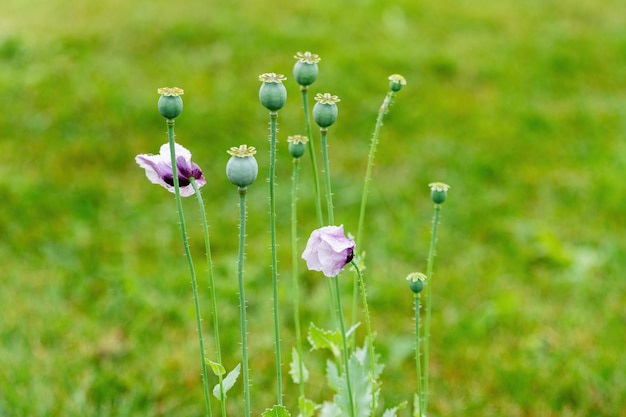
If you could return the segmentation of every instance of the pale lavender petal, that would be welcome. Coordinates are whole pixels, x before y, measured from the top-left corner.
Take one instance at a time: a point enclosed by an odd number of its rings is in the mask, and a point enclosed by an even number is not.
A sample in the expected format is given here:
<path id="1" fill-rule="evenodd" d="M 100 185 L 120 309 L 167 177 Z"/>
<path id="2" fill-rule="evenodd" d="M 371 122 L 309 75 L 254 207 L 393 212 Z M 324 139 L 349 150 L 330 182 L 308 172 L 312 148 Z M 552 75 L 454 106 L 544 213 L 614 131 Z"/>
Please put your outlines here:
<path id="1" fill-rule="evenodd" d="M 157 155 L 139 155 L 135 158 L 140 167 L 145 169 L 146 175 L 151 182 L 162 186 L 171 192 L 175 192 L 172 172 L 171 157 L 169 143 L 160 146 L 160 153 Z M 191 161 L 191 152 L 176 142 L 174 145 L 177 169 L 177 174 L 179 182 L 180 196 L 187 197 L 193 195 L 195 192 L 190 182 L 190 178 L 194 178 L 199 188 L 207 183 L 199 166 Z"/>
<path id="2" fill-rule="evenodd" d="M 328 277 L 333 277 L 337 276 L 347 263 L 352 260 L 355 244 L 352 240 L 345 237 L 343 230 L 343 225 L 339 226 L 331 226 L 323 227 L 312 232 L 302 256 L 310 270 L 321 271 Z"/>

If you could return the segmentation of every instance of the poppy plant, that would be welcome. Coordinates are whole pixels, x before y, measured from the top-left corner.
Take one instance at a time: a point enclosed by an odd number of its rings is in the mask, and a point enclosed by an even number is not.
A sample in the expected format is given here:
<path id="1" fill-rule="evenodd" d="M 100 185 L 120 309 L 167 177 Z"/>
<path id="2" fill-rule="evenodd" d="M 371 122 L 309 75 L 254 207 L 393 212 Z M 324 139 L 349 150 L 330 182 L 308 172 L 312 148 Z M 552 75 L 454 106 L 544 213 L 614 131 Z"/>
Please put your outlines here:
<path id="1" fill-rule="evenodd" d="M 141 154 L 136 156 L 135 160 L 139 166 L 145 169 L 147 178 L 153 183 L 162 186 L 172 193 L 176 192 L 174 189 L 173 174 L 169 145 L 167 143 L 161 146 L 159 155 L 145 154 Z M 199 166 L 191 161 L 191 152 L 179 144 L 175 144 L 176 165 L 178 176 L 181 197 L 187 197 L 194 194 L 194 189 L 189 179 L 194 178 L 198 187 L 202 186 L 207 183 Z"/>

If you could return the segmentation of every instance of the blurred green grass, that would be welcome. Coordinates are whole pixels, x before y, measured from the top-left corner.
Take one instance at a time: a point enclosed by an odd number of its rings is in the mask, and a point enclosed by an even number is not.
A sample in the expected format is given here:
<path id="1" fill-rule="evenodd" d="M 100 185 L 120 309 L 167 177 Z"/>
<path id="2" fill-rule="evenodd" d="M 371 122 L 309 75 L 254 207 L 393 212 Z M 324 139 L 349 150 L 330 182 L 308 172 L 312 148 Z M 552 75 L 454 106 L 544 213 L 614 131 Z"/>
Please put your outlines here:
<path id="1" fill-rule="evenodd" d="M 225 178 L 226 148 L 244 143 L 258 147 L 261 178 L 250 190 L 247 276 L 249 289 L 254 413 L 272 405 L 273 336 L 264 331 L 271 319 L 266 189 L 262 176 L 267 173 L 267 113 L 258 103 L 258 73 L 291 73 L 294 52 L 309 50 L 321 55 L 320 75 L 311 92 L 331 92 L 341 97 L 339 121 L 329 134 L 337 220 L 354 233 L 369 140 L 390 73 L 401 73 L 409 80 L 385 121 L 369 201 L 366 239 L 368 289 L 385 369 L 382 401 L 391 404 L 408 399 L 413 387 L 411 296 L 403 279 L 409 271 L 424 270 L 431 214 L 427 184 L 437 179 L 453 185 L 443 211 L 435 273 L 432 342 L 432 413 L 443 416 L 617 416 L 626 412 L 625 306 L 624 174 L 626 170 L 626 4 L 618 0 L 439 2 L 310 1 L 291 2 L 131 1 L 86 2 L 5 0 L 0 8 L 0 173 L 0 416 L 203 415 L 190 287 L 180 244 L 172 195 L 149 183 L 132 159 L 139 153 L 154 152 L 166 141 L 165 124 L 156 110 L 157 87 L 178 85 L 186 90 L 184 114 L 177 121 L 178 140 L 192 150 L 208 179 L 205 193 L 214 249 L 221 319 L 237 323 L 235 259 L 237 241 L 236 192 Z M 288 215 L 289 160 L 285 136 L 302 132 L 298 88 L 288 79 L 289 103 L 280 116 L 279 219 Z M 327 321 L 325 284 L 319 274 L 304 273 L 305 321 Z M 292 345 L 288 241 L 282 239 L 281 256 L 285 353 Z M 305 163 L 300 216 L 303 235 L 315 225 Z M 226 367 L 238 362 L 238 328 L 223 325 Z M 193 228 L 191 239 L 197 262 L 202 262 L 202 231 Z M 327 395 L 318 371 L 309 386 L 313 397 Z M 190 224 L 199 224 L 194 201 L 185 201 Z M 239 411 L 242 396 L 232 393 L 231 415 Z M 286 404 L 293 408 L 295 390 L 290 389 Z M 281 235 L 287 237 L 288 224 L 279 223 Z"/>

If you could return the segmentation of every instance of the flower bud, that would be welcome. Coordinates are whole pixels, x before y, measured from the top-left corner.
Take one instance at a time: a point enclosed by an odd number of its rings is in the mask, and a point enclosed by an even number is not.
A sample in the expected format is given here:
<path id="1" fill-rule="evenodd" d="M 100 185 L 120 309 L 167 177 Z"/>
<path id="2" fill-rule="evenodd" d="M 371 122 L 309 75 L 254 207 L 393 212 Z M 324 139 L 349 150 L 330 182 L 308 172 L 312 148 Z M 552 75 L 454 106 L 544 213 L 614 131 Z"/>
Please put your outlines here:
<path id="1" fill-rule="evenodd" d="M 300 158 L 305 152 L 306 148 L 306 144 L 308 141 L 308 137 L 300 135 L 293 136 L 288 136 L 288 147 L 290 155 L 294 158 Z"/>
<path id="2" fill-rule="evenodd" d="M 391 91 L 396 92 L 400 91 L 403 86 L 406 85 L 406 80 L 402 75 L 398 74 L 394 74 L 388 77 L 389 81 L 389 86 Z"/>
<path id="3" fill-rule="evenodd" d="M 314 106 L 312 112 L 314 120 L 320 128 L 327 128 L 335 122 L 338 115 L 338 109 L 336 103 L 341 100 L 335 95 L 328 93 L 320 94 L 319 92 L 314 99 L 318 102 Z"/>
<path id="4" fill-rule="evenodd" d="M 164 88 L 159 88 L 157 92 L 161 95 L 158 101 L 158 109 L 161 115 L 167 119 L 173 119 L 182 113 L 183 106 L 183 102 L 180 95 L 184 94 L 184 90 L 177 87 L 170 88 L 166 87 Z"/>
<path id="5" fill-rule="evenodd" d="M 431 197 L 432 201 L 436 204 L 442 204 L 446 200 L 447 196 L 447 192 L 450 186 L 444 183 L 440 182 L 434 182 L 429 184 L 429 186 L 431 189 Z"/>
<path id="6" fill-rule="evenodd" d="M 259 91 L 259 97 L 261 104 L 269 110 L 273 112 L 277 111 L 282 108 L 285 104 L 287 96 L 287 92 L 285 87 L 281 82 L 287 79 L 283 74 L 266 73 L 259 76 L 259 80 L 263 82 Z"/>
<path id="7" fill-rule="evenodd" d="M 308 52 L 303 53 L 299 52 L 293 57 L 299 60 L 294 64 L 293 72 L 294 78 L 299 85 L 304 86 L 310 86 L 317 78 L 319 71 L 317 64 L 320 60 L 319 55 Z"/>
<path id="8" fill-rule="evenodd" d="M 227 163 L 226 172 L 228 179 L 235 185 L 241 188 L 244 188 L 253 183 L 257 177 L 258 171 L 258 164 L 254 156 L 257 150 L 253 147 L 248 147 L 245 144 L 238 147 L 233 147 L 227 152 L 232 156 Z"/>
<path id="9" fill-rule="evenodd" d="M 425 274 L 417 272 L 413 272 L 408 275 L 406 279 L 409 281 L 409 286 L 412 291 L 416 294 L 420 293 L 423 289 L 425 285 L 425 281 L 427 278 Z"/>

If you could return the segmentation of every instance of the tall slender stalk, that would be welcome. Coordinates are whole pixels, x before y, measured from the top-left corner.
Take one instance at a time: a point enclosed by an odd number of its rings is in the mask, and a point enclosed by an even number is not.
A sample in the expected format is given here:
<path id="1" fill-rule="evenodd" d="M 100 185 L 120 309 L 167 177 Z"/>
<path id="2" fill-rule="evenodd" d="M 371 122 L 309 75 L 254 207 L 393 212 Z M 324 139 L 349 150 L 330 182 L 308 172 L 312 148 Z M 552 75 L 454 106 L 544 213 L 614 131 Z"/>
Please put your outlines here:
<path id="1" fill-rule="evenodd" d="M 207 276 L 209 284 L 213 322 L 214 337 L 217 363 L 222 364 L 222 358 L 220 340 L 218 313 L 213 268 L 209 231 L 205 208 L 200 189 L 192 176 L 190 182 L 194 190 L 199 206 L 204 234 L 206 259 L 207 261 Z M 223 383 L 223 375 L 219 372 L 218 377 L 220 392 L 220 397 L 222 416 L 226 417 L 225 397 Z"/>
<path id="2" fill-rule="evenodd" d="M 372 384 L 372 400 L 371 411 L 373 416 L 376 408 L 376 397 L 375 392 L 376 388 L 375 379 L 376 381 L 375 359 L 375 355 L 371 322 L 365 285 L 362 275 L 357 263 L 352 259 L 351 263 L 355 269 L 360 290 L 362 297 L 362 302 L 364 310 L 369 351 L 370 363 L 370 376 Z"/>
<path id="3" fill-rule="evenodd" d="M 435 251 L 437 230 L 438 226 L 441 206 L 440 204 L 435 204 L 430 245 L 428 256 L 426 277 L 427 275 L 426 286 L 427 297 L 426 302 L 426 313 L 424 329 L 424 345 L 423 398 L 423 407 L 419 407 L 425 413 L 426 413 L 428 402 L 429 366 L 429 352 L 430 330 L 431 320 L 432 298 L 432 280 Z"/>
<path id="4" fill-rule="evenodd" d="M 300 163 L 299 158 L 293 158 L 293 168 L 291 198 L 291 232 L 292 254 L 293 297 L 295 330 L 296 336 L 296 348 L 298 355 L 299 389 L 300 398 L 304 398 L 305 394 L 304 383 L 304 373 L 302 339 L 300 322 L 299 289 L 299 270 L 298 266 L 299 260 L 299 253 L 297 245 L 298 236 L 297 235 L 297 204 L 298 186 Z"/>
<path id="5" fill-rule="evenodd" d="M 328 221 L 329 225 L 334 225 L 334 215 L 331 184 L 330 171 L 330 167 L 328 154 L 327 135 L 328 129 L 324 128 L 320 128 L 321 139 L 322 153 L 324 168 L 326 195 L 328 215 Z"/>
<path id="6" fill-rule="evenodd" d="M 241 334 L 242 360 L 244 392 L 244 401 L 245 417 L 251 416 L 250 409 L 250 386 L 248 358 L 247 335 L 247 326 L 245 292 L 243 274 L 244 276 L 244 256 L 245 246 L 246 224 L 246 197 L 247 187 L 239 187 L 238 190 L 240 198 L 239 201 L 240 216 L 239 239 L 238 264 L 238 281 L 240 304 L 240 326 Z"/>
<path id="7" fill-rule="evenodd" d="M 363 231 L 367 201 L 372 174 L 372 172 L 376 150 L 379 140 L 380 132 L 383 125 L 383 120 L 385 115 L 389 110 L 389 108 L 395 96 L 396 92 L 391 90 L 386 95 L 379 109 L 374 131 L 372 136 L 368 158 L 360 208 L 360 211 L 355 244 L 360 245 L 363 233 Z"/>
<path id="8" fill-rule="evenodd" d="M 418 396 L 420 407 L 420 412 L 419 417 L 423 417 L 424 410 L 422 410 L 423 389 L 422 372 L 421 366 L 420 347 L 420 298 L 419 294 L 415 294 L 414 297 L 415 321 L 415 329 L 416 341 L 415 345 L 416 351 L 416 371 L 418 387 Z"/>
<path id="9" fill-rule="evenodd" d="M 167 119 L 168 138 L 171 158 L 171 162 L 176 204 L 180 223 L 182 239 L 185 253 L 191 277 L 197 329 L 199 344 L 202 375 L 206 412 L 208 417 L 212 417 L 205 358 L 204 341 L 202 331 L 202 323 L 200 311 L 197 282 L 194 265 L 189 245 L 183 209 L 176 163 L 174 127 L 175 123 L 174 119 Z"/>
<path id="10" fill-rule="evenodd" d="M 389 110 L 391 104 L 395 98 L 396 92 L 390 89 L 387 93 L 379 109 L 373 134 L 371 140 L 362 194 L 359 216 L 356 238 L 356 243 L 357 247 L 362 247 L 363 230 L 365 221 L 365 214 L 375 156 L 377 146 L 379 142 L 380 131 L 383 125 L 383 120 L 385 115 Z M 352 311 L 352 321 L 354 324 L 357 320 L 358 302 L 358 287 L 356 284 L 353 288 Z"/>
<path id="11" fill-rule="evenodd" d="M 343 355 L 346 379 L 347 394 L 349 398 L 350 412 L 350 417 L 355 417 L 356 413 L 349 369 L 349 355 L 346 332 L 345 327 L 341 302 L 338 277 L 331 278 L 335 283 L 336 304 L 337 310 L 337 316 L 340 327 L 340 331 L 342 336 L 343 351 Z"/>
<path id="12" fill-rule="evenodd" d="M 276 364 L 277 386 L 277 404 L 282 406 L 282 367 L 280 341 L 279 318 L 278 295 L 278 279 L 276 229 L 275 187 L 276 143 L 278 113 L 275 111 L 270 111 L 270 160 L 269 164 L 270 208 L 270 225 L 271 241 L 272 263 L 273 301 L 273 309 Z"/>
<path id="13" fill-rule="evenodd" d="M 315 192 L 315 203 L 316 215 L 319 227 L 323 227 L 324 223 L 322 211 L 321 200 L 320 183 L 316 159 L 316 155 L 313 137 L 312 134 L 308 100 L 308 86 L 301 86 L 300 88 L 302 99 L 306 134 L 308 138 L 308 149 L 311 160 L 312 176 Z"/>

